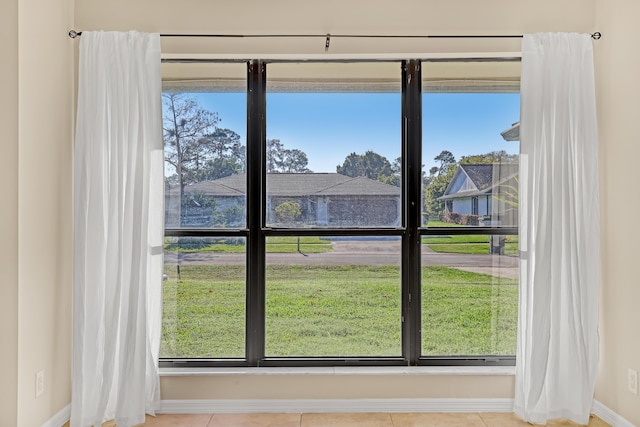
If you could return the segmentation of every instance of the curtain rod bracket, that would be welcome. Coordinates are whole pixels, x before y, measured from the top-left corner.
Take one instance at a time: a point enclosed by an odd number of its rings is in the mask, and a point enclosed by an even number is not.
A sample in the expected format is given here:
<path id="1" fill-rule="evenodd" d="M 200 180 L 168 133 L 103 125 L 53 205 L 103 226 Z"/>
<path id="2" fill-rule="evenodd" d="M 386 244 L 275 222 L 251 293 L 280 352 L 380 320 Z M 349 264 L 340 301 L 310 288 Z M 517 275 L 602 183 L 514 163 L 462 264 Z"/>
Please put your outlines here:
<path id="1" fill-rule="evenodd" d="M 329 50 L 330 45 L 331 37 L 330 33 L 327 33 L 326 35 L 325 48 L 325 52 Z"/>

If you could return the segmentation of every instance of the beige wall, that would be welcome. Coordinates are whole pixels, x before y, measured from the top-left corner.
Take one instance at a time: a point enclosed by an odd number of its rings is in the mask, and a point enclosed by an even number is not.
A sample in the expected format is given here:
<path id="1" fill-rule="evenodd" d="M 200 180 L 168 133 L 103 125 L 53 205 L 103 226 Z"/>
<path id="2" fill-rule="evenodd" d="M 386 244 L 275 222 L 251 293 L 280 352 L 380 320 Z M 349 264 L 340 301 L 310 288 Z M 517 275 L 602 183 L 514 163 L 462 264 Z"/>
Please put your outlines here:
<path id="1" fill-rule="evenodd" d="M 514 380 L 512 376 L 435 376 L 413 375 L 384 375 L 380 376 L 362 375 L 280 375 L 236 376 L 231 375 L 210 377 L 164 377 L 162 381 L 162 399 L 168 400 L 193 399 L 331 399 L 404 399 L 431 398 L 513 398 Z"/>
<path id="2" fill-rule="evenodd" d="M 498 0 L 454 0 L 443 2 L 435 0 L 413 1 L 400 4 L 387 0 L 328 0 L 320 3 L 294 0 L 276 0 L 265 2 L 258 0 L 220 0 L 215 2 L 196 0 L 176 2 L 172 0 L 139 0 L 133 3 L 123 0 L 100 2 L 93 0 L 76 0 L 76 25 L 78 29 L 109 30 L 129 30 L 196 33 L 340 33 L 379 33 L 400 34 L 447 33 L 451 34 L 486 33 L 505 34 L 541 31 L 591 31 L 594 20 L 594 0 L 541 0 L 537 2 Z"/>
<path id="3" fill-rule="evenodd" d="M 17 216 L 2 225 L 11 237 L 16 232 L 17 246 L 12 248 L 14 257 L 8 270 L 18 272 L 11 280 L 17 291 L 17 298 L 11 302 L 11 310 L 17 310 L 17 346 L 9 346 L 8 350 L 17 353 L 17 361 L 9 365 L 17 375 L 17 390 L 14 385 L 13 395 L 18 398 L 16 422 L 2 425 L 39 426 L 70 403 L 71 325 L 71 279 L 72 169 L 73 65 L 73 42 L 65 36 L 73 21 L 73 0 L 59 0 L 44 2 L 33 0 L 12 1 L 17 7 L 17 19 L 10 23 L 15 35 L 16 55 L 11 63 L 17 67 L 19 78 L 8 82 L 2 79 L 3 93 L 16 91 L 17 99 L 10 106 L 16 118 L 15 154 L 9 163 L 15 182 L 11 187 L 17 196 L 11 205 L 17 209 Z M 42 396 L 35 398 L 35 374 L 41 370 L 45 370 L 45 390 Z"/>
<path id="4" fill-rule="evenodd" d="M 3 232 L 0 247 L 0 340 L 3 344 L 3 349 L 0 353 L 0 364 L 4 372 L 0 381 L 0 425 L 5 426 L 17 425 L 17 391 L 18 295 L 18 233 L 17 229 L 18 219 L 18 67 L 18 0 L 8 0 L 3 3 L 0 21 L 0 76 L 1 93 L 0 102 L 0 128 L 3 134 L 0 140 L 0 153 L 2 153 L 3 165 L 0 169 L 0 181 L 3 187 L 2 194 L 2 204 L 0 210 L 0 222 Z"/>
<path id="5" fill-rule="evenodd" d="M 76 29 L 81 30 L 134 30 L 167 33 L 303 33 L 448 34 L 517 34 L 540 31 L 565 31 L 594 32 L 595 0 L 543 0 L 536 2 L 504 0 L 460 0 L 444 1 L 428 0 L 399 3 L 386 0 L 330 0 L 319 2 L 292 0 L 275 0 L 267 2 L 259 0 L 182 1 L 166 0 L 110 1 L 76 0 Z M 513 397 L 513 382 L 511 377 L 377 377 L 235 377 L 162 378 L 163 399 L 263 398 L 268 397 L 290 398 L 439 397 Z M 163 39 L 163 52 L 244 53 L 244 52 L 318 54 L 324 53 L 324 40 L 196 40 L 180 41 Z M 519 40 L 481 41 L 476 40 L 431 42 L 343 40 L 333 39 L 330 52 L 375 52 L 379 53 L 449 51 L 519 51 Z"/>
<path id="6" fill-rule="evenodd" d="M 292 0 L 274 0 L 270 1 L 250 0 L 238 1 L 234 0 L 206 1 L 140 0 L 133 3 L 125 0 L 102 2 L 87 0 L 76 0 L 76 25 L 78 29 L 151 31 L 165 33 L 205 33 L 258 34 L 262 33 L 309 34 L 341 33 L 408 34 L 518 34 L 537 31 L 592 31 L 594 18 L 594 0 L 544 0 L 536 2 L 497 0 L 408 1 L 401 4 L 387 0 L 330 0 L 319 2 Z M 324 39 L 264 39 L 258 40 L 208 39 L 163 39 L 163 52 L 209 52 L 236 53 L 243 52 L 274 53 L 324 53 Z M 500 41 L 494 40 L 488 45 L 476 40 L 454 41 L 450 40 L 428 41 L 395 40 L 356 40 L 332 39 L 330 53 L 349 52 L 410 52 L 466 50 L 474 51 L 501 50 L 519 50 L 519 42 L 515 40 Z"/>
<path id="7" fill-rule="evenodd" d="M 640 372 L 640 337 L 638 330 L 640 323 L 640 312 L 637 305 L 640 300 L 640 286 L 637 243 L 640 239 L 640 232 L 633 218 L 633 212 L 640 210 L 640 193 L 636 190 L 640 179 L 640 168 L 636 162 L 640 157 L 640 81 L 638 77 L 640 73 L 640 29 L 637 18 L 640 14 L 640 3 L 634 0 L 611 0 L 597 5 L 597 27 L 603 34 L 603 38 L 596 45 L 596 74 L 599 118 L 602 220 L 602 256 L 603 264 L 601 298 L 601 367 L 595 398 L 636 425 L 640 425 L 640 396 L 627 392 L 627 369 L 632 368 Z"/>

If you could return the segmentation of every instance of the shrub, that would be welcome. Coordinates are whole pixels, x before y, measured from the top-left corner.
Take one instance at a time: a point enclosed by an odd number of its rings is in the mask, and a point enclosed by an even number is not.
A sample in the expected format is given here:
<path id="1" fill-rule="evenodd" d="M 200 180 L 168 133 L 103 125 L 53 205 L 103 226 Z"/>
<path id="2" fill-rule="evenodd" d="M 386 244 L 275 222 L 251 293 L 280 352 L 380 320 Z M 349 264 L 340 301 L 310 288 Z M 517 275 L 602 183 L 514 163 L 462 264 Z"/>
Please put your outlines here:
<path id="1" fill-rule="evenodd" d="M 443 221 L 448 223 L 459 224 L 460 224 L 461 218 L 459 213 L 455 212 L 448 212 L 447 210 L 443 216 Z"/>
<path id="2" fill-rule="evenodd" d="M 299 203 L 295 202 L 288 201 L 282 203 L 275 208 L 275 213 L 277 218 L 280 222 L 287 223 L 291 223 L 296 221 L 302 214 Z"/>
<path id="3" fill-rule="evenodd" d="M 222 216 L 224 224 L 228 227 L 240 227 L 244 225 L 245 219 L 245 205 L 232 205 L 225 208 L 222 212 Z"/>
<path id="4" fill-rule="evenodd" d="M 478 215 L 470 214 L 464 214 L 460 216 L 460 224 L 464 225 L 475 226 L 479 225 L 479 219 Z"/>

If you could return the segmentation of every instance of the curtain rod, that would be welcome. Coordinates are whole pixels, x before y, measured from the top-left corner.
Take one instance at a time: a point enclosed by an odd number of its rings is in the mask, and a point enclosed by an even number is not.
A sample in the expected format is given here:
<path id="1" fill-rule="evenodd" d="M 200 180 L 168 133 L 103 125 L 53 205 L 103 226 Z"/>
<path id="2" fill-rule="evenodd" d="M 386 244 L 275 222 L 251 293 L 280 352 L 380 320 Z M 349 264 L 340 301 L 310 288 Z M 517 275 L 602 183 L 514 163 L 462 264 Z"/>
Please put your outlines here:
<path id="1" fill-rule="evenodd" d="M 522 38 L 524 35 L 391 35 L 369 34 L 268 34 L 192 34 L 170 33 L 168 34 L 160 34 L 160 37 L 176 37 L 231 38 L 325 38 L 325 49 L 329 48 L 331 38 L 377 38 L 400 39 L 444 39 L 448 38 L 452 39 L 469 38 Z M 70 38 L 75 38 L 82 35 L 82 31 L 71 30 L 68 34 Z M 592 39 L 597 40 L 601 38 L 601 32 L 595 32 L 591 34 Z"/>

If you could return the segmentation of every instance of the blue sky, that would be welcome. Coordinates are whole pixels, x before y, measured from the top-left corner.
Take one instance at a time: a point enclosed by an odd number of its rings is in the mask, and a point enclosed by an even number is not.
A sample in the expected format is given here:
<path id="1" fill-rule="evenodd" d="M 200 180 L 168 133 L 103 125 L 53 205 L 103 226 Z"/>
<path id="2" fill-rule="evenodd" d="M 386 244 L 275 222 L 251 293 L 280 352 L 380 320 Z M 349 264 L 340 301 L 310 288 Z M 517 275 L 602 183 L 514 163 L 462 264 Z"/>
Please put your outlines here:
<path id="1" fill-rule="evenodd" d="M 335 172 L 337 165 L 342 163 L 347 155 L 354 151 L 360 154 L 371 149 L 392 161 L 400 155 L 401 122 L 400 117 L 400 94 L 384 93 L 351 94 L 347 93 L 269 93 L 267 97 L 267 139 L 280 139 L 286 148 L 298 148 L 308 155 L 310 169 L 315 172 Z M 499 134 L 519 119 L 519 94 L 451 94 L 431 93 L 423 95 L 423 162 L 427 171 L 434 163 L 433 158 L 443 150 L 450 150 L 458 160 L 462 155 L 481 154 L 491 151 L 504 150 L 510 153 L 518 153 L 518 142 L 505 142 Z M 219 126 L 232 129 L 244 138 L 246 134 L 246 95 L 242 93 L 199 93 L 194 95 L 205 109 L 218 113 L 220 120 Z"/>

